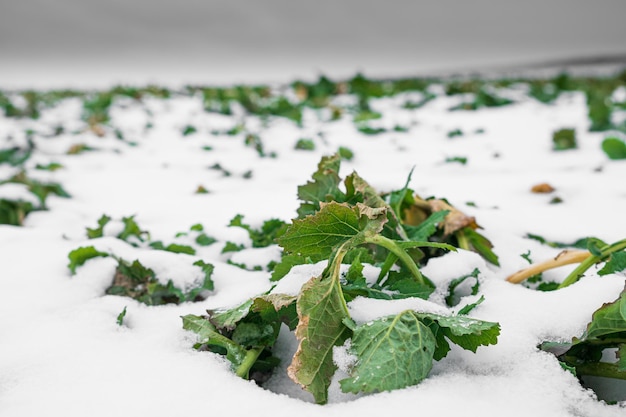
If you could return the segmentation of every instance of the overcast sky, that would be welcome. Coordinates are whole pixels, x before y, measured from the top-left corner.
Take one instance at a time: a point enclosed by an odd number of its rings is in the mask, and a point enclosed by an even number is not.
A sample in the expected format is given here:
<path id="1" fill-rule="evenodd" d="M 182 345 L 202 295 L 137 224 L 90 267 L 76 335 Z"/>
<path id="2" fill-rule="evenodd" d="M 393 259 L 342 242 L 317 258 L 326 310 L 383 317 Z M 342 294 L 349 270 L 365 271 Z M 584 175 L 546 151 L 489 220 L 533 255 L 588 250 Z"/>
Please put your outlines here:
<path id="1" fill-rule="evenodd" d="M 626 56 L 626 0 L 620 0 L 392 0 L 380 1 L 358 0 L 175 0 L 3 0 L 0 10 L 0 85 L 92 84 L 118 82 L 172 81 L 215 83 L 246 81 L 277 81 L 324 72 L 336 76 L 347 76 L 359 70 L 375 76 L 431 74 L 441 70 L 466 70 L 570 58 L 620 54 Z"/>

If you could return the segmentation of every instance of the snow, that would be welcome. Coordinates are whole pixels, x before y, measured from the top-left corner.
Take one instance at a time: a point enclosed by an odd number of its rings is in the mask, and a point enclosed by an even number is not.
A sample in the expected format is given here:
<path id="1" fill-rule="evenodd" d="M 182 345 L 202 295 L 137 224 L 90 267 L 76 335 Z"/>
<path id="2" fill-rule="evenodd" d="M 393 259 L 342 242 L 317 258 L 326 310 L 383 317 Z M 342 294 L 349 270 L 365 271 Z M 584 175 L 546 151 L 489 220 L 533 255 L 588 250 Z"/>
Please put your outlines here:
<path id="1" fill-rule="evenodd" d="M 538 351 L 536 345 L 545 340 L 566 341 L 581 334 L 595 309 L 615 299 L 624 286 L 624 275 L 598 276 L 593 269 L 579 283 L 555 292 L 539 292 L 505 282 L 507 276 L 528 264 L 520 255 L 529 253 L 534 262 L 554 257 L 559 251 L 524 237 L 531 232 L 560 242 L 593 235 L 610 242 L 624 238 L 626 161 L 610 161 L 599 147 L 604 135 L 590 132 L 582 93 L 567 93 L 552 105 L 540 104 L 511 89 L 518 102 L 511 106 L 467 112 L 448 112 L 461 98 L 441 96 L 417 111 L 399 107 L 415 94 L 376 100 L 371 106 L 385 115 L 371 126 L 409 126 L 409 131 L 369 136 L 359 135 L 349 117 L 323 124 L 311 110 L 302 129 L 283 119 L 263 123 L 252 116 L 219 116 L 203 112 L 200 97 L 176 97 L 166 100 L 126 101 L 113 107 L 111 124 L 124 132 L 126 141 L 93 135 L 80 121 L 80 108 L 74 98 L 44 112 L 39 121 L 0 119 L 0 132 L 19 140 L 26 128 L 45 133 L 61 122 L 72 128 L 56 138 L 33 135 L 36 151 L 27 164 L 29 175 L 62 184 L 73 198 L 48 197 L 49 210 L 30 213 L 23 227 L 0 225 L 1 268 L 0 275 L 0 415 L 10 417 L 57 414 L 68 416 L 246 414 L 267 410 L 277 416 L 403 415 L 478 416 L 622 416 L 625 408 L 600 402 L 549 354 Z M 228 263 L 244 263 L 250 268 L 279 259 L 279 247 L 251 248 L 246 232 L 227 225 L 237 213 L 255 228 L 270 217 L 288 221 L 297 215 L 296 187 L 309 179 L 321 156 L 335 152 L 341 145 L 353 150 L 356 158 L 342 163 L 341 177 L 355 170 L 381 192 L 401 188 L 413 166 L 411 186 L 421 197 L 444 197 L 478 221 L 500 257 L 501 267 L 489 266 L 479 255 L 461 250 L 430 261 L 422 270 L 439 288 L 428 301 L 417 299 L 386 301 L 357 298 L 347 305 L 354 319 L 360 323 L 409 308 L 448 315 L 459 309 L 445 307 L 443 292 L 451 280 L 479 268 L 480 293 L 486 300 L 470 313 L 472 317 L 501 323 L 502 332 L 497 345 L 479 348 L 476 354 L 454 347 L 448 356 L 435 364 L 429 377 L 417 386 L 391 392 L 357 396 L 341 393 L 335 377 L 326 406 L 311 405 L 312 397 L 286 378 L 286 367 L 298 343 L 284 327 L 275 351 L 284 360 L 264 389 L 236 377 L 223 357 L 192 349 L 196 336 L 182 329 L 181 316 L 235 305 L 266 291 L 296 295 L 303 284 L 324 269 L 325 263 L 297 266 L 273 288 L 268 272 L 244 270 Z M 131 299 L 104 294 L 112 279 L 116 262 L 110 258 L 94 258 L 69 275 L 67 253 L 87 244 L 130 261 L 136 259 L 182 288 L 202 279 L 202 271 L 192 263 L 199 259 L 214 264 L 215 290 L 202 302 L 148 307 Z M 218 243 L 198 249 L 197 255 L 176 254 L 132 246 L 116 238 L 122 217 L 131 216 L 156 240 L 189 244 L 197 235 L 188 228 L 199 223 Z M 244 135 L 213 135 L 211 131 L 228 129 L 242 122 L 261 137 L 267 153 L 276 152 L 276 158 L 260 158 L 254 149 L 243 146 Z M 551 132 L 564 127 L 576 128 L 579 149 L 556 153 L 551 150 Z M 86 240 L 85 227 L 93 228 L 103 213 L 114 218 L 101 239 Z M 0 185 L 0 197 L 33 198 L 21 186 Z M 549 195 L 531 194 L 531 186 L 548 181 L 557 190 Z M 297 139 L 313 138 L 317 148 L 310 152 L 293 149 Z M 67 156 L 70 145 L 83 142 L 97 150 Z M 220 253 L 226 240 L 248 246 L 239 253 Z M 344 347 L 334 349 L 343 373 L 351 360 Z M 64 167 L 54 172 L 34 170 L 36 163 L 59 162 Z M 566 267 L 546 273 L 546 278 L 561 281 L 572 268 Z M 467 156 L 467 164 L 444 163 L 447 157 Z M 181 129 L 193 124 L 199 132 L 183 137 Z M 466 295 L 458 306 L 477 301 L 478 296 Z M 116 317 L 127 308 L 123 327 L 116 324 Z M 465 134 L 451 139 L 446 134 L 460 128 Z M 371 281 L 377 273 L 369 266 L 364 272 Z M 211 167 L 216 164 L 230 172 L 229 177 Z M 210 191 L 206 194 L 194 193 L 200 184 Z M 555 195 L 564 201 L 560 204 L 548 204 Z"/>

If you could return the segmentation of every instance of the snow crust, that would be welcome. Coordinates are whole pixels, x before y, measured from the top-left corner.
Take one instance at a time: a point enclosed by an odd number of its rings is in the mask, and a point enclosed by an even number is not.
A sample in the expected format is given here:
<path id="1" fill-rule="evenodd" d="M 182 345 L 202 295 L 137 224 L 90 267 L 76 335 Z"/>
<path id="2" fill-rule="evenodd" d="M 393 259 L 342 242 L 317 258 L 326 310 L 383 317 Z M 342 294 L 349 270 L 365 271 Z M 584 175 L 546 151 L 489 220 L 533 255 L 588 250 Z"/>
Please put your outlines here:
<path id="1" fill-rule="evenodd" d="M 49 198 L 49 210 L 30 213 L 23 228 L 0 225 L 0 294 L 0 414 L 7 417 L 51 415 L 79 416 L 249 415 L 265 410 L 275 416 L 369 416 L 392 415 L 603 417 L 624 416 L 624 407 L 604 403 L 561 368 L 555 358 L 535 347 L 544 340 L 565 341 L 581 334 L 596 308 L 615 299 L 624 286 L 624 275 L 597 276 L 594 269 L 578 284 L 547 294 L 504 282 L 507 276 L 528 264 L 520 255 L 529 253 L 534 262 L 554 257 L 559 251 L 524 237 L 532 232 L 553 240 L 570 241 L 590 235 L 612 242 L 624 238 L 626 161 L 611 161 L 601 151 L 602 134 L 589 132 L 584 95 L 566 93 L 553 105 L 539 104 L 513 89 L 508 93 L 521 100 L 513 106 L 469 112 L 448 112 L 461 98 L 441 96 L 418 111 L 398 107 L 410 95 L 374 100 L 371 107 L 385 115 L 372 126 L 408 125 L 410 131 L 368 136 L 358 134 L 349 118 L 321 124 L 314 114 L 306 114 L 303 128 L 279 119 L 264 125 L 254 117 L 227 117 L 203 112 L 200 97 L 175 97 L 168 100 L 147 99 L 144 106 L 132 101 L 113 106 L 111 124 L 123 130 L 136 147 L 111 137 L 100 138 L 87 131 L 50 138 L 34 135 L 37 152 L 27 164 L 60 162 L 65 168 L 36 175 L 61 183 L 73 198 Z M 443 197 L 477 219 L 500 258 L 500 268 L 488 265 L 474 253 L 461 251 L 431 260 L 422 271 L 439 287 L 430 300 L 411 299 L 386 302 L 356 298 L 348 306 L 357 323 L 408 309 L 446 314 L 455 312 L 443 303 L 444 290 L 452 279 L 479 269 L 480 293 L 486 300 L 470 313 L 475 318 L 500 322 L 502 332 L 497 345 L 479 348 L 476 354 L 454 347 L 447 357 L 435 364 L 430 376 L 416 387 L 358 397 L 341 393 L 335 380 L 326 406 L 311 405 L 312 398 L 287 378 L 286 369 L 298 343 L 284 327 L 275 351 L 284 361 L 264 389 L 236 377 L 223 357 L 193 350 L 195 336 L 183 330 L 180 316 L 238 304 L 265 291 L 295 295 L 306 281 L 322 272 L 325 263 L 297 266 L 273 288 L 269 272 L 242 270 L 227 261 L 263 266 L 279 257 L 279 248 L 251 249 L 245 231 L 227 225 L 237 213 L 256 228 L 269 218 L 292 219 L 298 206 L 295 189 L 309 179 L 321 156 L 335 152 L 340 145 L 354 150 L 355 160 L 343 162 L 341 176 L 355 170 L 381 192 L 402 187 L 411 168 L 415 168 L 410 186 L 423 197 Z M 130 260 L 139 259 L 159 274 L 184 287 L 202 278 L 202 271 L 191 264 L 198 258 L 215 265 L 215 290 L 202 302 L 150 307 L 126 298 L 104 295 L 116 267 L 112 258 L 91 259 L 72 276 L 67 268 L 69 251 L 87 243 Z M 130 215 L 157 240 L 176 242 L 175 235 L 198 223 L 219 242 L 199 249 L 195 256 L 136 248 L 114 238 L 120 229 L 112 223 L 104 238 L 86 241 L 85 227 L 94 227 L 102 213 L 117 219 Z M 44 131 L 60 121 L 82 129 L 77 102 L 69 101 L 44 112 L 39 121 L 17 121 L 0 118 L 0 131 L 19 141 L 26 127 Z M 241 122 L 260 133 L 267 152 L 276 152 L 277 158 L 260 158 L 254 150 L 243 145 L 243 136 L 215 136 L 210 131 L 230 128 Z M 566 126 L 577 129 L 579 149 L 557 153 L 551 150 L 551 132 Z M 69 145 L 82 142 L 98 150 L 78 155 L 66 155 Z M 531 186 L 546 181 L 557 189 L 552 195 L 531 194 Z M 313 137 L 317 148 L 310 152 L 294 150 L 297 139 Z M 249 246 L 239 253 L 220 253 L 226 240 Z M 566 267 L 544 274 L 547 280 L 561 281 L 571 269 Z M 336 359 L 345 372 L 350 362 L 344 348 L 336 348 Z M 445 163 L 446 157 L 467 156 L 467 165 Z M 193 124 L 199 133 L 183 137 L 180 129 Z M 4 184 L 2 197 L 21 195 Z M 218 163 L 232 174 L 228 177 L 210 167 Z M 117 326 L 116 317 L 126 307 L 124 326 Z M 466 295 L 458 306 L 477 301 L 478 296 Z M 458 128 L 466 134 L 449 139 L 447 133 Z M 193 193 L 200 184 L 210 190 L 208 194 Z M 563 200 L 562 204 L 548 204 L 555 194 Z M 365 269 L 371 280 L 377 271 Z"/>

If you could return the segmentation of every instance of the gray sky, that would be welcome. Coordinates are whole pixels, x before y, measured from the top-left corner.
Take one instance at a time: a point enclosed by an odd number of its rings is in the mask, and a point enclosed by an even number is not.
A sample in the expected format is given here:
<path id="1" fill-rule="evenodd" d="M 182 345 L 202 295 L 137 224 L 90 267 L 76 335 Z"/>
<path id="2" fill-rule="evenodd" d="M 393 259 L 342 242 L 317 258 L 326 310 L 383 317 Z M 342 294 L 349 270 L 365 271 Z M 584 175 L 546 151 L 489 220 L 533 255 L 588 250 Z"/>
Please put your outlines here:
<path id="1" fill-rule="evenodd" d="M 312 76 L 322 72 L 336 76 L 348 76 L 359 70 L 375 76 L 429 74 L 441 70 L 464 70 L 577 57 L 626 54 L 626 0 L 417 0 L 413 1 L 325 0 L 175 0 L 3 0 L 0 9 L 0 85 L 95 84 L 122 82 L 170 81 L 216 83 L 246 81 L 283 81 L 287 78 Z"/>

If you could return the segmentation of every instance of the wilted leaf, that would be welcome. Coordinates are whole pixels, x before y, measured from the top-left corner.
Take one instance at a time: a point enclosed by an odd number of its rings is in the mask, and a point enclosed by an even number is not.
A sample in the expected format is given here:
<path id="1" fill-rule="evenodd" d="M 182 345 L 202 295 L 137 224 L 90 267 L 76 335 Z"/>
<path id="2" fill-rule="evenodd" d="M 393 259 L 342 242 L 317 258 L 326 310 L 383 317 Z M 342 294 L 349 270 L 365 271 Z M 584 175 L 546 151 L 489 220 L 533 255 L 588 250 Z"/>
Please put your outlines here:
<path id="1" fill-rule="evenodd" d="M 531 192 L 534 193 L 538 193 L 542 194 L 554 192 L 555 190 L 556 189 L 549 184 L 547 183 L 541 183 L 533 186 L 532 185 Z"/>
<path id="2" fill-rule="evenodd" d="M 350 329 L 342 322 L 349 317 L 337 276 L 330 278 L 313 278 L 304 285 L 297 300 L 299 323 L 296 329 L 296 336 L 299 341 L 299 347 L 288 369 L 288 374 L 291 379 L 313 394 L 317 403 L 322 404 L 327 403 L 328 389 L 332 377 L 336 370 L 332 355 L 333 347 L 342 345 L 350 334 Z"/>
<path id="3" fill-rule="evenodd" d="M 453 207 L 444 200 L 426 200 L 432 212 L 447 211 L 448 213 L 445 218 L 443 223 L 444 235 L 449 235 L 466 227 L 470 227 L 474 229 L 478 228 L 474 217 L 468 216 L 463 213 L 459 210 Z"/>

